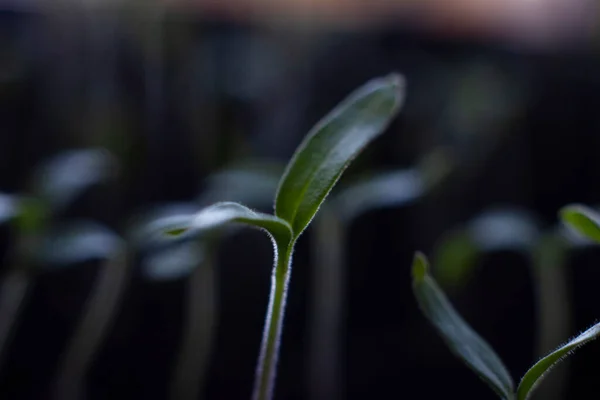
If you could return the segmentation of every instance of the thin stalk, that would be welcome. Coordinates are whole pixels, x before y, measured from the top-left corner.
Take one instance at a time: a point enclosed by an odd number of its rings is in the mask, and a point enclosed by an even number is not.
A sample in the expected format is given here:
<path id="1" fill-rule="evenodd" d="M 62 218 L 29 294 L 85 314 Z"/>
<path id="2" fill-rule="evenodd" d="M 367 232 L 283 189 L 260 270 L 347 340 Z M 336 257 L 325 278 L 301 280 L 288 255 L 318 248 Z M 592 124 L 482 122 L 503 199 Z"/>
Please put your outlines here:
<path id="1" fill-rule="evenodd" d="M 21 268 L 12 268 L 3 279 L 0 290 L 0 366 L 3 362 L 7 351 L 6 347 L 12 336 L 17 320 L 30 286 L 31 280 L 28 272 Z"/>
<path id="2" fill-rule="evenodd" d="M 315 220 L 313 255 L 315 260 L 313 274 L 313 301 L 309 326 L 311 327 L 309 352 L 308 357 L 308 398 L 316 400 L 336 400 L 341 398 L 340 343 L 340 337 L 343 311 L 344 253 L 344 233 L 342 221 L 338 218 L 334 212 L 324 207 Z"/>
<path id="3" fill-rule="evenodd" d="M 536 276 L 538 319 L 537 325 L 536 354 L 538 359 L 544 356 L 568 339 L 571 325 L 571 319 L 569 310 L 570 305 L 564 267 L 567 248 L 565 243 L 553 233 L 542 238 L 537 251 L 534 270 Z M 568 380 L 568 358 L 552 372 L 552 379 L 548 379 L 538 388 L 536 397 L 541 399 L 556 400 L 565 398 Z"/>
<path id="4" fill-rule="evenodd" d="M 255 383 L 252 400 L 272 400 L 276 377 L 276 372 L 286 303 L 289 283 L 291 275 L 291 254 L 294 244 L 292 243 L 283 249 L 278 248 L 277 259 L 272 273 L 270 298 L 268 307 L 259 357 L 256 372 Z"/>
<path id="5" fill-rule="evenodd" d="M 84 387 L 85 376 L 115 317 L 118 306 L 124 292 L 128 270 L 127 255 L 124 250 L 107 262 L 102 268 L 93 293 L 88 300 L 84 314 L 74 334 L 72 341 L 61 362 L 54 392 L 54 398 L 58 400 L 78 400 L 82 398 Z"/>
<path id="6" fill-rule="evenodd" d="M 187 327 L 184 340 L 180 350 L 171 390 L 171 399 L 176 400 L 188 400 L 197 399 L 204 388 L 208 363 L 214 336 L 216 319 L 216 283 L 213 246 L 209 244 L 206 256 L 190 277 L 188 285 L 188 306 Z"/>

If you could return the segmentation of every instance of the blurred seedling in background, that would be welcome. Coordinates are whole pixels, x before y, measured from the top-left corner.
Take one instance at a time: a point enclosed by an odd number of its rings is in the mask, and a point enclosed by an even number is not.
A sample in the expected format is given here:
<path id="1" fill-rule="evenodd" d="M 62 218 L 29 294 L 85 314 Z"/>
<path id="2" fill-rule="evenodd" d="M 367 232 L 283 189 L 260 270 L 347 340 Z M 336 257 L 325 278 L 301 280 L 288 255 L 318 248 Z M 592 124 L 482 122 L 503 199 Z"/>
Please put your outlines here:
<path id="1" fill-rule="evenodd" d="M 451 351 L 486 382 L 499 397 L 506 400 L 524 400 L 529 398 L 553 366 L 572 353 L 580 346 L 596 338 L 600 333 L 600 324 L 595 325 L 543 357 L 527 371 L 516 388 L 509 373 L 499 357 L 484 339 L 479 336 L 462 318 L 452 306 L 439 286 L 430 274 L 428 261 L 423 254 L 417 253 L 414 258 L 412 267 L 413 285 L 413 290 L 419 306 L 424 314 L 440 334 Z"/>
<path id="2" fill-rule="evenodd" d="M 184 278 L 188 280 L 186 320 L 183 339 L 181 343 L 171 382 L 171 399 L 197 399 L 204 388 L 206 373 L 216 327 L 218 295 L 217 291 L 216 252 L 221 242 L 236 232 L 238 227 L 231 225 L 220 231 L 210 231 L 196 237 L 189 237 L 184 240 L 169 244 L 165 247 L 147 251 L 143 261 L 143 273 L 146 278 L 153 281 L 168 281 Z M 150 211 L 138 222 L 140 239 L 143 240 L 145 230 L 149 228 L 151 233 L 155 228 L 153 221 L 165 221 L 172 217 L 177 218 L 187 214 L 191 216 L 197 212 L 198 208 L 210 205 L 217 201 L 236 201 L 254 208 L 267 208 L 272 206 L 272 202 L 283 167 L 264 163 L 243 163 L 214 173 L 207 179 L 206 188 L 195 202 L 162 206 Z M 140 243 L 142 249 L 155 247 L 155 243 Z"/>
<path id="3" fill-rule="evenodd" d="M 439 148 L 428 153 L 415 167 L 403 170 L 374 173 L 345 185 L 324 204 L 315 218 L 312 238 L 313 260 L 313 295 L 311 309 L 309 313 L 311 332 L 309 339 L 310 346 L 308 356 L 307 371 L 309 398 L 335 400 L 343 397 L 340 391 L 342 376 L 340 361 L 341 357 L 340 336 L 343 332 L 342 323 L 344 296 L 343 286 L 346 281 L 344 270 L 345 263 L 344 250 L 346 243 L 346 232 L 350 225 L 360 216 L 376 209 L 405 207 L 416 203 L 433 190 L 451 172 L 452 164 L 450 155 L 446 149 Z"/>
<path id="4" fill-rule="evenodd" d="M 15 245 L 10 249 L 8 269 L 2 283 L 0 305 L 0 355 L 4 356 L 30 285 L 38 274 L 52 271 L 62 267 L 95 260 L 115 261 L 121 248 L 121 242 L 110 230 L 92 221 L 78 220 L 67 223 L 58 223 L 63 213 L 82 195 L 93 186 L 107 181 L 114 177 L 116 164 L 114 159 L 102 149 L 71 150 L 53 158 L 38 168 L 34 174 L 28 193 L 21 195 L 1 195 L 0 200 L 0 222 L 11 222 L 15 235 Z"/>
<path id="5" fill-rule="evenodd" d="M 222 202 L 205 208 L 195 214 L 169 217 L 164 221 L 155 221 L 157 239 L 166 241 L 199 235 L 200 233 L 220 228 L 229 223 L 239 223 L 264 230 L 270 237 L 274 246 L 275 260 L 272 276 L 270 298 L 257 368 L 253 399 L 258 400 L 271 399 L 273 395 L 277 363 L 288 287 L 291 274 L 291 261 L 296 242 L 313 218 L 321 205 L 350 162 L 374 139 L 385 130 L 402 105 L 404 98 L 404 81 L 401 76 L 393 74 L 388 76 L 371 80 L 351 94 L 313 128 L 300 145 L 287 166 L 279 183 L 275 199 L 274 215 L 256 212 L 238 203 Z"/>

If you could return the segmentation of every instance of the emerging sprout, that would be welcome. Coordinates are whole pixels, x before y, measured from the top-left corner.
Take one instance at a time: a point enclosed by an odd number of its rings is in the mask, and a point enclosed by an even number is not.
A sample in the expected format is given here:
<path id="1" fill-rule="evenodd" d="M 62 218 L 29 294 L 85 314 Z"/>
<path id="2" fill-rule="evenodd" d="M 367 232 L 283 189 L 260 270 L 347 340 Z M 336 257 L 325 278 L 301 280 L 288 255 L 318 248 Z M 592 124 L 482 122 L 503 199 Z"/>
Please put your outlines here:
<path id="1" fill-rule="evenodd" d="M 163 238 L 165 229 L 172 233 L 179 228 L 186 235 L 195 235 L 232 223 L 244 224 L 263 230 L 271 237 L 275 252 L 275 263 L 272 278 L 272 287 L 257 369 L 253 400 L 272 399 L 275 380 L 277 362 L 289 281 L 291 274 L 291 260 L 296 241 L 312 220 L 321 205 L 350 162 L 373 140 L 385 130 L 402 105 L 404 98 L 404 79 L 396 73 L 382 78 L 371 80 L 351 94 L 312 129 L 301 144 L 288 164 L 279 183 L 275 199 L 274 215 L 259 213 L 239 204 L 230 202 L 218 203 L 204 209 L 183 223 L 163 228 Z"/>

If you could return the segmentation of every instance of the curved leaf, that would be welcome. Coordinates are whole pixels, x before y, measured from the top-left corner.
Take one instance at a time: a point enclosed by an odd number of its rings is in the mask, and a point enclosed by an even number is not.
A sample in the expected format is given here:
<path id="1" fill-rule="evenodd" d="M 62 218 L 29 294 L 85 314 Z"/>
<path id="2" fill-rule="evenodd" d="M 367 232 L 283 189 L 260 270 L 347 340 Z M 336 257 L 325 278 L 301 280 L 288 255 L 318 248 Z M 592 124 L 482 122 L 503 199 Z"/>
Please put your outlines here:
<path id="1" fill-rule="evenodd" d="M 79 221 L 55 230 L 46 235 L 42 243 L 38 256 L 43 263 L 53 268 L 67 266 L 86 261 L 100 259 L 108 259 L 112 257 L 120 250 L 123 245 L 121 238 L 106 227 L 91 221 Z"/>
<path id="2" fill-rule="evenodd" d="M 34 193 L 49 202 L 53 208 L 60 208 L 69 204 L 86 189 L 93 185 L 103 182 L 113 176 L 116 163 L 113 157 L 105 149 L 86 149 L 84 150 L 74 150 L 63 153 L 51 159 L 40 167 L 35 175 L 34 182 Z"/>
<path id="3" fill-rule="evenodd" d="M 600 324 L 596 324 L 578 336 L 543 358 L 527 371 L 520 383 L 517 392 L 517 400 L 527 400 L 552 367 L 579 347 L 597 338 L 600 334 Z"/>
<path id="4" fill-rule="evenodd" d="M 417 253 L 414 258 L 412 267 L 413 283 L 413 290 L 421 310 L 438 331 L 452 352 L 461 359 L 475 372 L 502 398 L 508 400 L 514 399 L 514 385 L 511 377 L 500 359 L 490 346 L 469 326 L 455 310 L 435 281 L 429 274 L 429 266 L 426 257 L 421 253 Z"/>
<path id="5" fill-rule="evenodd" d="M 153 221 L 146 231 L 152 238 L 164 241 L 170 239 L 183 238 L 187 239 L 208 231 L 220 228 L 230 223 L 239 223 L 262 229 L 268 232 L 279 245 L 288 245 L 292 239 L 292 233 L 291 228 L 287 222 L 277 217 L 262 213 L 256 212 L 240 204 L 231 202 L 221 202 L 205 208 L 193 215 L 175 215 Z"/>
<path id="6" fill-rule="evenodd" d="M 571 204 L 560 209 L 559 214 L 562 221 L 583 236 L 597 243 L 600 243 L 600 215 L 596 211 L 589 207 L 581 204 Z"/>
<path id="7" fill-rule="evenodd" d="M 340 192 L 332 202 L 332 208 L 336 210 L 344 220 L 351 220 L 360 214 L 370 209 L 394 206 L 400 206 L 410 204 L 424 194 L 424 185 L 420 172 L 414 168 L 410 170 L 389 172 L 384 173 L 368 178 L 349 187 Z"/>
<path id="8" fill-rule="evenodd" d="M 348 96 L 345 100 L 319 122 L 308 134 L 298 148 L 287 166 L 277 191 L 275 203 L 275 215 L 289 222 L 296 237 L 300 235 L 315 215 L 319 207 L 351 161 L 360 151 L 385 130 L 390 122 L 399 110 L 404 98 L 404 79 L 399 75 L 393 74 L 385 77 L 371 80 Z"/>
<path id="9" fill-rule="evenodd" d="M 540 232 L 537 221 L 531 213 L 525 210 L 517 208 L 498 208 L 490 209 L 484 212 L 470 222 L 469 227 L 470 235 L 479 248 L 483 251 L 493 251 L 501 249 L 513 249 L 517 250 L 530 251 L 538 239 Z"/>

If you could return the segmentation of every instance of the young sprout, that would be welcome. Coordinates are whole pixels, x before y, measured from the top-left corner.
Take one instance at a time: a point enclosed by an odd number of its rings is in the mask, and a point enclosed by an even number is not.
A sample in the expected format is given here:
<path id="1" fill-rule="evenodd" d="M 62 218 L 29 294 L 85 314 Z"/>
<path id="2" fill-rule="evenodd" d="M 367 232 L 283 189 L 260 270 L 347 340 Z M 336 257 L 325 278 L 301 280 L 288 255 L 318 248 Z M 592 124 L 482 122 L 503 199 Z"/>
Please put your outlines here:
<path id="1" fill-rule="evenodd" d="M 321 205 L 350 162 L 373 140 L 385 130 L 402 105 L 404 96 L 404 79 L 396 73 L 388 76 L 371 80 L 351 94 L 312 129 L 296 151 L 288 165 L 279 183 L 275 199 L 274 215 L 256 212 L 238 203 L 224 202 L 207 207 L 185 221 L 175 221 L 163 226 L 159 233 L 164 238 L 197 235 L 204 231 L 215 229 L 230 223 L 239 223 L 262 229 L 270 236 L 274 246 L 275 259 L 271 282 L 271 291 L 257 368 L 253 396 L 253 400 L 265 400 L 273 397 L 277 363 L 286 301 L 291 273 L 292 256 L 296 242 L 313 218 Z"/>
<path id="2" fill-rule="evenodd" d="M 66 151 L 43 164 L 35 173 L 28 196 L 0 196 L 0 222 L 10 221 L 14 225 L 16 232 L 16 245 L 11 251 L 10 260 L 11 266 L 3 280 L 0 296 L 0 362 L 1 362 L 19 313 L 32 280 L 39 271 L 49 264 L 44 264 L 44 244 L 49 238 L 47 230 L 61 213 L 87 189 L 112 177 L 114 170 L 114 160 L 108 153 L 100 149 Z"/>
<path id="3" fill-rule="evenodd" d="M 216 249 L 225 237 L 236 231 L 231 226 L 221 232 L 209 232 L 197 238 L 192 238 L 153 252 L 144 258 L 143 272 L 147 279 L 161 281 L 188 277 L 188 283 L 186 327 L 175 366 L 171 389 L 172 400 L 197 399 L 204 387 L 204 382 L 215 330 L 218 298 L 215 255 Z M 205 206 L 217 201 L 235 201 L 259 208 L 272 206 L 273 196 L 277 189 L 278 178 L 282 169 L 273 165 L 250 163 L 245 163 L 213 173 L 207 180 L 207 187 L 198 199 L 197 204 Z M 193 214 L 198 206 L 194 204 L 186 204 L 180 206 L 172 205 L 162 208 L 149 217 L 149 221 L 188 213 Z"/>
<path id="4" fill-rule="evenodd" d="M 537 313 L 536 334 L 536 353 L 540 358 L 568 337 L 571 323 L 569 305 L 568 289 L 565 279 L 565 260 L 567 248 L 565 241 L 553 230 L 541 232 L 536 216 L 526 210 L 513 207 L 495 207 L 481 213 L 470 221 L 465 228 L 455 230 L 446 236 L 439 245 L 434 264 L 434 274 L 442 286 L 457 288 L 465 281 L 474 268 L 483 253 L 506 250 L 522 253 L 528 258 L 536 292 Z M 561 398 L 566 389 L 567 369 L 564 364 L 555 373 L 552 381 L 540 388 L 544 398 Z"/>
<path id="5" fill-rule="evenodd" d="M 503 400 L 528 400 L 534 391 L 553 366 L 572 353 L 579 347 L 597 338 L 600 334 L 600 324 L 595 325 L 543 357 L 527 371 L 516 388 L 509 373 L 499 357 L 485 340 L 480 337 L 462 318 L 453 307 L 430 274 L 427 258 L 421 253 L 417 253 L 414 258 L 412 267 L 413 285 L 413 291 L 420 308 L 429 321 L 434 325 L 452 352 L 477 374 Z"/>
<path id="6" fill-rule="evenodd" d="M 377 173 L 346 186 L 321 207 L 319 214 L 315 217 L 312 245 L 314 261 L 313 266 L 313 298 L 311 310 L 309 314 L 311 330 L 307 363 L 308 397 L 315 400 L 322 399 L 334 400 L 344 397 L 340 391 L 342 376 L 340 369 L 341 349 L 339 343 L 339 338 L 342 331 L 344 269 L 344 247 L 346 240 L 346 230 L 358 216 L 373 210 L 384 208 L 399 208 L 413 204 L 434 189 L 437 185 L 452 170 L 449 156 L 444 149 L 435 149 L 429 153 L 412 169 Z"/>

